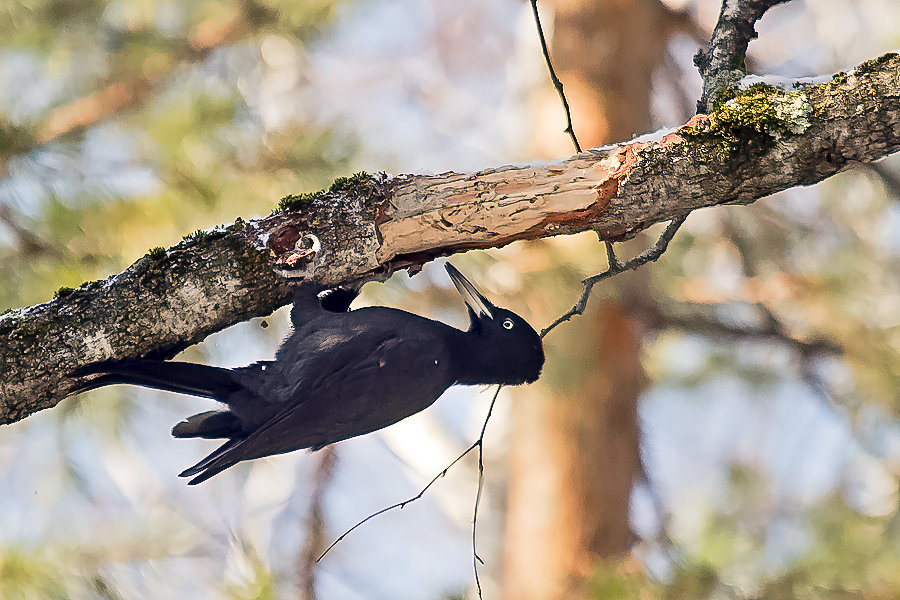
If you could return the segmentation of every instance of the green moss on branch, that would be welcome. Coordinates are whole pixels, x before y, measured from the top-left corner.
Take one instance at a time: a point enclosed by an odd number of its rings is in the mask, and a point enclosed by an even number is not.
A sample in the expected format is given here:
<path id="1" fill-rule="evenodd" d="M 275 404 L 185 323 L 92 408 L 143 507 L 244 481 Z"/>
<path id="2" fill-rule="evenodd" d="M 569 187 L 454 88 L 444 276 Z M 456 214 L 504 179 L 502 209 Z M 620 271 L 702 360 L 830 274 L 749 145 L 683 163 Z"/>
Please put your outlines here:
<path id="1" fill-rule="evenodd" d="M 725 160 L 755 140 L 757 146 L 768 147 L 781 136 L 801 134 L 810 126 L 811 107 L 805 90 L 788 92 L 766 84 L 756 84 L 746 90 L 732 91 L 720 97 L 716 110 L 704 121 L 680 129 L 678 133 L 685 139 L 710 144 L 714 147 L 714 153 L 720 160 Z"/>
<path id="2" fill-rule="evenodd" d="M 317 191 L 297 194 L 291 194 L 281 198 L 278 204 L 278 208 L 283 211 L 296 210 L 306 207 L 333 194 L 341 194 L 359 197 L 364 197 L 372 192 L 373 177 L 369 173 L 359 172 L 349 177 L 337 177 L 328 188 Z"/>

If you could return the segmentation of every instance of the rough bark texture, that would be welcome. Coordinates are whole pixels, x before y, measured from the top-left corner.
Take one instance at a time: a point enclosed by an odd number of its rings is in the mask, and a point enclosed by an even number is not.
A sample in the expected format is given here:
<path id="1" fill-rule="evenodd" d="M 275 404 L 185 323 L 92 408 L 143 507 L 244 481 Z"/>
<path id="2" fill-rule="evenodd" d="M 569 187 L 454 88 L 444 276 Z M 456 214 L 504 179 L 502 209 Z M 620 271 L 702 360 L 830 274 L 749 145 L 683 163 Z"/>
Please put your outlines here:
<path id="1" fill-rule="evenodd" d="M 515 241 L 594 229 L 607 239 L 624 239 L 654 224 L 702 207 L 728 203 L 747 203 L 789 187 L 817 182 L 854 163 L 872 161 L 900 148 L 900 57 L 888 54 L 830 82 L 788 93 L 769 88 L 732 102 L 731 110 L 693 119 L 690 125 L 654 141 L 637 140 L 609 148 L 590 150 L 557 163 L 506 167 L 469 174 L 413 175 L 374 179 L 370 183 L 298 200 L 292 209 L 191 238 L 164 252 L 146 256 L 121 273 L 101 282 L 90 283 L 41 305 L 10 311 L 0 317 L 0 423 L 12 422 L 58 402 L 75 387 L 70 379 L 78 368 L 94 362 L 131 356 L 169 356 L 229 324 L 268 313 L 289 300 L 288 285 L 273 270 L 291 266 L 300 277 L 329 285 L 382 277 L 399 268 L 416 267 L 433 258 L 465 249 L 495 247 Z M 316 235 L 322 247 L 313 257 L 296 244 L 307 232 Z"/>
<path id="2" fill-rule="evenodd" d="M 871 161 L 897 150 L 900 133 L 900 56 L 890 55 L 861 74 L 839 75 L 831 82 L 788 93 L 770 87 L 748 91 L 711 118 L 697 116 L 687 126 L 653 141 L 634 141 L 613 147 L 589 150 L 555 164 L 502 167 L 471 174 L 448 173 L 435 176 L 401 176 L 389 181 L 388 205 L 377 228 L 383 240 L 377 254 L 378 262 L 404 266 L 459 250 L 500 246 L 512 241 L 594 229 L 607 239 L 625 239 L 652 225 L 701 207 L 730 203 L 749 203 L 777 191 L 822 180 L 853 163 Z"/>
<path id="3" fill-rule="evenodd" d="M 747 49 L 751 40 L 756 38 L 755 23 L 772 7 L 790 0 L 723 0 L 719 18 L 707 49 L 698 52 L 694 60 L 704 81 L 702 96 L 697 105 L 698 112 L 707 112 L 712 110 L 722 91 L 734 88 L 746 72 L 745 62 Z"/>

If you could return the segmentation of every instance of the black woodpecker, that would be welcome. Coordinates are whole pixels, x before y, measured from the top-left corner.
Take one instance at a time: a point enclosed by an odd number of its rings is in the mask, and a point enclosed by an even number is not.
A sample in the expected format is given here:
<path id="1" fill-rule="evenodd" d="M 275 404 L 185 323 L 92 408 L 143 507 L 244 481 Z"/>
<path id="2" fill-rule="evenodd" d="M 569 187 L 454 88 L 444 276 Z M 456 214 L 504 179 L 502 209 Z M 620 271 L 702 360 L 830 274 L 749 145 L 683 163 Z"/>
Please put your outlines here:
<path id="1" fill-rule="evenodd" d="M 453 266 L 446 262 L 446 271 L 467 305 L 470 322 L 467 332 L 402 310 L 385 307 L 348 308 L 356 293 L 341 289 L 317 296 L 311 286 L 301 286 L 296 293 L 291 314 L 293 331 L 280 346 L 274 360 L 258 362 L 243 368 L 229 369 L 184 362 L 138 359 L 105 363 L 92 367 L 81 391 L 114 384 L 130 384 L 210 398 L 225 404 L 228 408 L 195 414 L 174 426 L 172 435 L 179 438 L 224 438 L 228 440 L 211 454 L 179 475 L 192 478 L 188 484 L 197 484 L 242 461 L 303 449 L 317 450 L 331 443 L 379 430 L 429 407 L 450 385 L 519 384 L 534 382 L 540 375 L 544 360 L 542 341 L 534 329 L 514 312 L 494 306 Z"/>

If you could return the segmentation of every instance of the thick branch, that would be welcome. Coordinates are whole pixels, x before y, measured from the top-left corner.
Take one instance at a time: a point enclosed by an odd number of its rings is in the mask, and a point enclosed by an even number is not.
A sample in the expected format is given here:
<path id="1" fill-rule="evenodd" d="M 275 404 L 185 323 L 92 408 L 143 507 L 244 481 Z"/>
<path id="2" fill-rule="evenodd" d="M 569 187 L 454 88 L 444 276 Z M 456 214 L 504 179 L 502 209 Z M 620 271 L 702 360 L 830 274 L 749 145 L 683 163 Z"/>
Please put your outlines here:
<path id="1" fill-rule="evenodd" d="M 704 82 L 702 95 L 697 106 L 697 111 L 705 113 L 711 111 L 721 91 L 736 88 L 738 83 L 746 73 L 745 59 L 748 46 L 751 40 L 757 37 L 755 23 L 772 7 L 790 0 L 722 0 L 722 6 L 718 20 L 707 49 L 698 51 L 693 61 L 699 70 Z"/>
<path id="2" fill-rule="evenodd" d="M 851 165 L 875 160 L 900 148 L 900 57 L 888 54 L 830 82 L 788 93 L 770 88 L 752 90 L 713 115 L 695 117 L 689 125 L 652 141 L 642 140 L 584 152 L 557 163 L 510 166 L 475 173 L 359 178 L 336 182 L 331 191 L 294 198 L 290 209 L 209 233 L 192 236 L 169 250 L 152 252 L 121 273 L 101 282 L 88 284 L 43 304 L 0 315 L 0 423 L 14 421 L 57 403 L 76 386 L 71 379 L 77 369 L 93 362 L 136 356 L 169 356 L 235 322 L 266 314 L 289 301 L 288 283 L 274 271 L 291 269 L 296 277 L 333 285 L 384 277 L 399 268 L 417 268 L 435 257 L 473 248 L 499 247 L 511 242 L 595 229 L 607 241 L 627 238 L 655 223 L 677 219 L 698 208 L 729 203 L 749 203 L 785 188 L 817 182 Z"/>
<path id="3" fill-rule="evenodd" d="M 677 305 L 663 306 L 651 300 L 645 299 L 632 299 L 627 308 L 628 315 L 639 319 L 644 325 L 655 330 L 674 329 L 703 335 L 724 341 L 739 341 L 748 340 L 772 342 L 788 346 L 804 357 L 814 357 L 826 355 L 842 355 L 845 351 L 841 345 L 822 338 L 802 339 L 790 334 L 782 323 L 763 307 L 759 307 L 764 317 L 763 322 L 756 324 L 737 324 L 720 319 L 714 312 L 722 305 L 709 307 L 705 310 L 699 310 L 694 306 L 689 308 Z"/>

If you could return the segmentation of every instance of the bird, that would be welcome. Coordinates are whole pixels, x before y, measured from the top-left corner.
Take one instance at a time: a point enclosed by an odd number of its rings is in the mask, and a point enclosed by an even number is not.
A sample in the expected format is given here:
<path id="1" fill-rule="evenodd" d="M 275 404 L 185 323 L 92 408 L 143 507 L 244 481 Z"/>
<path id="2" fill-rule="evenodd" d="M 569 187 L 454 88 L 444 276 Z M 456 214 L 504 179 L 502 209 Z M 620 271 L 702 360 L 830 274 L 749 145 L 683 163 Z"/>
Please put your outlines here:
<path id="1" fill-rule="evenodd" d="M 402 310 L 379 305 L 349 310 L 357 292 L 340 288 L 317 294 L 310 284 L 301 285 L 295 290 L 291 312 L 292 333 L 284 339 L 273 359 L 231 369 L 179 361 L 132 359 L 106 362 L 90 367 L 78 392 L 115 384 L 129 384 L 208 398 L 224 404 L 225 408 L 198 413 L 174 425 L 172 435 L 177 438 L 226 439 L 220 447 L 178 475 L 191 478 L 189 485 L 198 484 L 240 462 L 305 449 L 315 451 L 333 443 L 376 431 L 430 407 L 450 385 L 520 385 L 538 380 L 545 360 L 541 337 L 523 318 L 509 310 L 493 305 L 448 261 L 445 270 L 465 302 L 470 323 L 466 331 Z"/>

